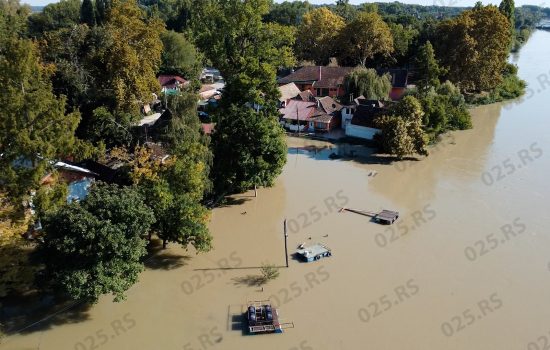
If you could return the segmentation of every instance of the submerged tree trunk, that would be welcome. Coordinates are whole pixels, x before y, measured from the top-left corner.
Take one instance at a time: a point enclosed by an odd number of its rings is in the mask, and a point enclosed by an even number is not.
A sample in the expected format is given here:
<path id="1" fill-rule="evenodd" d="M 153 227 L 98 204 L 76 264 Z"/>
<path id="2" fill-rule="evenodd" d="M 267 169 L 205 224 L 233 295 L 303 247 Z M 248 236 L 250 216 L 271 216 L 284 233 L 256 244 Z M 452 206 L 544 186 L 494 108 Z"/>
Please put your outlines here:
<path id="1" fill-rule="evenodd" d="M 167 247 L 167 239 L 163 239 L 163 249 L 166 249 Z"/>

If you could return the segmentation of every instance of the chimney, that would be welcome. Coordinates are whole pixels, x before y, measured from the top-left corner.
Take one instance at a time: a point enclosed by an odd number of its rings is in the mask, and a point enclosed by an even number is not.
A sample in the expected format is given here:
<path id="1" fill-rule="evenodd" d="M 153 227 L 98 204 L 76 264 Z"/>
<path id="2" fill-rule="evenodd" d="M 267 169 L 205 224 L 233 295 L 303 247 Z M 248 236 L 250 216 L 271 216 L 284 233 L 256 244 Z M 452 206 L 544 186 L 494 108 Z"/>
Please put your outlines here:
<path id="1" fill-rule="evenodd" d="M 322 66 L 319 66 L 319 79 L 318 79 L 319 81 L 322 80 Z"/>

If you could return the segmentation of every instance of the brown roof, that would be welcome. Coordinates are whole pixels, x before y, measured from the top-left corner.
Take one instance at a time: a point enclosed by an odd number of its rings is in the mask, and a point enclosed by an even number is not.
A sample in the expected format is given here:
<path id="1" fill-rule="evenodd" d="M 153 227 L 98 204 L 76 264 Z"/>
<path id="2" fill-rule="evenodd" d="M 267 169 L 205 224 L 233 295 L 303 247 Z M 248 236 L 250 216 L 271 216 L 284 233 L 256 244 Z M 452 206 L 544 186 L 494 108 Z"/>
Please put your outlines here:
<path id="1" fill-rule="evenodd" d="M 334 116 L 326 114 L 321 114 L 323 115 L 320 115 L 310 119 L 311 120 L 316 122 L 329 123 L 331 122 L 333 118 L 335 118 Z"/>
<path id="2" fill-rule="evenodd" d="M 336 67 L 314 66 L 309 66 L 301 68 L 287 76 L 278 80 L 278 84 L 286 84 L 292 82 L 312 82 L 315 88 L 335 88 L 344 84 L 344 79 L 347 74 L 353 70 L 353 67 Z"/>
<path id="3" fill-rule="evenodd" d="M 314 101 L 315 99 L 311 91 L 310 90 L 306 90 L 306 91 L 301 92 L 297 98 L 299 97 L 302 101 Z"/>
<path id="4" fill-rule="evenodd" d="M 327 96 L 325 97 L 319 98 L 318 100 L 321 106 L 326 113 L 329 114 L 339 111 L 343 108 L 343 106 L 334 100 L 332 97 Z"/>
<path id="5" fill-rule="evenodd" d="M 297 97 L 301 92 L 299 88 L 293 83 L 289 83 L 278 87 L 281 94 L 281 96 L 278 101 L 285 102 L 290 99 Z"/>
<path id="6" fill-rule="evenodd" d="M 312 102 L 308 102 L 297 100 L 290 100 L 286 106 L 286 107 L 279 109 L 279 112 L 284 116 L 281 118 L 292 120 L 296 120 L 296 119 L 304 121 L 309 119 L 315 112 L 317 108 L 316 104 Z"/>

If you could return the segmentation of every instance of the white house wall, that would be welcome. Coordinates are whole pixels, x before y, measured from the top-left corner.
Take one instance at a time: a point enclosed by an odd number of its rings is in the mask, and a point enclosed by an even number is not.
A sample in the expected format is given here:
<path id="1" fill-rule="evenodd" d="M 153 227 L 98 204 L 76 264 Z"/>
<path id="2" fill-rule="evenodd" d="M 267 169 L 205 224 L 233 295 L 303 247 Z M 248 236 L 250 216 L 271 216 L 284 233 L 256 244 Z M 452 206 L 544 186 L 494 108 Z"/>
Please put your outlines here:
<path id="1" fill-rule="evenodd" d="M 369 140 L 373 140 L 375 134 L 379 133 L 381 131 L 378 129 L 372 128 L 354 125 L 352 124 L 348 124 L 345 130 L 346 136 L 360 138 Z"/>

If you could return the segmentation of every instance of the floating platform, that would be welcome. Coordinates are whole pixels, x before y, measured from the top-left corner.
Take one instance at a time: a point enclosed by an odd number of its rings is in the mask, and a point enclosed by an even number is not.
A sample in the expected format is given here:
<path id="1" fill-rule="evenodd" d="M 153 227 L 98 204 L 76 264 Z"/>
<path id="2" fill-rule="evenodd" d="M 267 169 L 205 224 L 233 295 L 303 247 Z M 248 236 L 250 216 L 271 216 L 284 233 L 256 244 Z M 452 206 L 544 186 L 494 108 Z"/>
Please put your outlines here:
<path id="1" fill-rule="evenodd" d="M 262 301 L 249 301 L 247 304 L 246 318 L 248 322 L 248 329 L 251 334 L 272 333 L 282 333 L 283 329 L 295 327 L 293 323 L 280 323 L 279 318 L 278 310 L 272 307 L 270 300 L 264 300 Z"/>
<path id="2" fill-rule="evenodd" d="M 344 207 L 340 209 L 340 212 L 346 211 L 362 215 L 371 217 L 377 222 L 381 224 L 386 224 L 390 225 L 394 223 L 399 217 L 399 212 L 387 210 L 382 210 L 381 212 L 377 213 L 347 208 Z"/>
<path id="3" fill-rule="evenodd" d="M 394 211 L 387 210 L 383 210 L 383 211 L 375 215 L 374 218 L 377 222 L 384 224 L 388 224 L 390 225 L 394 223 L 399 217 L 399 213 Z"/>
<path id="4" fill-rule="evenodd" d="M 296 251 L 297 255 L 301 257 L 304 261 L 309 262 L 319 260 L 324 257 L 330 257 L 332 254 L 331 250 L 327 247 L 319 243 L 318 243 L 311 246 L 305 247 Z"/>

